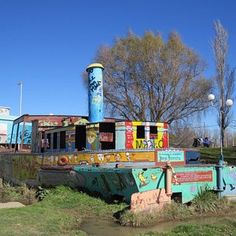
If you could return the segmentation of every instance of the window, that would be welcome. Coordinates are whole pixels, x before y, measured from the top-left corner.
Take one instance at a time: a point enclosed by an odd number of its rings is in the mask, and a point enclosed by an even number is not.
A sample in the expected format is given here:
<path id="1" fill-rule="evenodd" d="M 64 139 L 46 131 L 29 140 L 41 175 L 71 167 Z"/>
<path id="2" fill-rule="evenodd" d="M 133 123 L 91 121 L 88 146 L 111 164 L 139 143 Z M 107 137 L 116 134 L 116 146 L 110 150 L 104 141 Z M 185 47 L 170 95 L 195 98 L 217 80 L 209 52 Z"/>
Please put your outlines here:
<path id="1" fill-rule="evenodd" d="M 156 139 L 157 137 L 157 126 L 150 126 L 150 139 Z"/>
<path id="2" fill-rule="evenodd" d="M 101 146 L 101 149 L 104 150 L 111 149 L 115 149 L 115 123 L 113 122 L 101 122 L 99 126 L 99 138 Z"/>
<path id="3" fill-rule="evenodd" d="M 144 139 L 145 137 L 145 126 L 137 126 L 137 139 Z"/>
<path id="4" fill-rule="evenodd" d="M 75 147 L 76 147 L 78 151 L 84 150 L 86 147 L 86 126 L 84 125 L 78 125 L 80 126 L 76 126 L 75 141 Z"/>
<path id="5" fill-rule="evenodd" d="M 66 147 L 66 132 L 65 131 L 61 131 L 60 134 L 60 149 L 65 149 Z"/>
<path id="6" fill-rule="evenodd" d="M 57 132 L 56 132 L 54 133 L 53 134 L 53 149 L 57 149 Z"/>

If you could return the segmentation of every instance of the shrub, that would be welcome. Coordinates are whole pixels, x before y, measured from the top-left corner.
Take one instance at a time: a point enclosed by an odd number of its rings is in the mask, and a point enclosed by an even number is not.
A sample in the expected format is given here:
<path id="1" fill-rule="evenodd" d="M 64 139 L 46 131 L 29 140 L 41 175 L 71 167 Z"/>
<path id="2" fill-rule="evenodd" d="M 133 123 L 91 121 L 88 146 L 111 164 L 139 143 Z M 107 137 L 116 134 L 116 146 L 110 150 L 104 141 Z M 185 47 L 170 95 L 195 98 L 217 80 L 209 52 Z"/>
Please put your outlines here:
<path id="1" fill-rule="evenodd" d="M 12 186 L 8 183 L 4 183 L 0 189 L 0 201 L 3 202 L 17 201 L 27 205 L 34 203 L 36 201 L 35 194 L 35 190 L 27 187 L 26 184 L 23 184 L 19 186 Z"/>
<path id="2" fill-rule="evenodd" d="M 224 198 L 218 198 L 218 197 L 215 192 L 210 191 L 206 188 L 207 189 L 201 189 L 195 198 L 193 199 L 192 204 L 193 207 L 196 212 L 200 214 L 207 213 L 216 213 L 220 211 L 225 210 L 229 207 L 229 205 L 228 201 Z"/>

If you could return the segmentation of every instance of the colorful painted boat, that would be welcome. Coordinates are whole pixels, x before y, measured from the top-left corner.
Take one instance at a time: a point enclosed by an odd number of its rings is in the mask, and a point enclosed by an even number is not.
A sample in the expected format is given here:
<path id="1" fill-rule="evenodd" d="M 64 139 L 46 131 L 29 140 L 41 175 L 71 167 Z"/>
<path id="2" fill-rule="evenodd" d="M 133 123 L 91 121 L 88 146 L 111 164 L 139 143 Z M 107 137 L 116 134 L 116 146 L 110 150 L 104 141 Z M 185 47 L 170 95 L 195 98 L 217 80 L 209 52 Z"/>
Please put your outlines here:
<path id="1" fill-rule="evenodd" d="M 85 166 L 78 166 L 74 167 L 78 181 L 78 187 L 90 193 L 98 193 L 105 199 L 119 198 L 131 204 L 131 208 L 136 209 L 142 208 L 143 203 L 150 207 L 154 207 L 162 202 L 159 197 L 170 200 L 174 199 L 180 202 L 185 203 L 192 201 L 203 189 L 211 190 L 216 192 L 220 192 L 218 180 L 219 170 L 219 166 L 215 165 L 210 165 L 178 166 L 172 167 L 171 165 L 162 167 L 157 167 L 154 165 L 143 163 L 142 168 L 133 163 L 129 165 L 126 164 L 118 168 L 105 165 L 99 167 Z M 236 167 L 226 166 L 223 169 L 223 191 L 221 192 L 221 196 L 226 196 L 229 198 L 235 198 L 236 194 Z M 168 170 L 171 172 L 168 178 Z"/>

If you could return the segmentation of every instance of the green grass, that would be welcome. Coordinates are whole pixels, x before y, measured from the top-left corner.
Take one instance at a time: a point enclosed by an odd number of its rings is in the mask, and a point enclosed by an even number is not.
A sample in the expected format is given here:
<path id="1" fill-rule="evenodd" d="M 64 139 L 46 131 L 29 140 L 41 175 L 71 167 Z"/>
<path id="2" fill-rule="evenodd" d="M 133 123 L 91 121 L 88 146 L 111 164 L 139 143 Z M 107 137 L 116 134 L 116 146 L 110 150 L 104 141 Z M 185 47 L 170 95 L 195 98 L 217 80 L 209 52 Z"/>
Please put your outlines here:
<path id="1" fill-rule="evenodd" d="M 218 204 L 220 200 L 210 192 L 200 192 L 196 199 L 190 207 L 180 204 L 174 203 L 165 207 L 162 213 L 150 215 L 141 214 L 137 215 L 132 215 L 130 211 L 124 211 L 128 206 L 124 204 L 108 204 L 97 198 L 91 197 L 84 193 L 78 192 L 66 187 L 59 187 L 50 190 L 43 200 L 32 205 L 27 206 L 23 208 L 11 209 L 0 209 L 0 235 L 17 235 L 21 236 L 46 235 L 86 235 L 86 233 L 80 230 L 82 222 L 90 217 L 96 219 L 96 218 L 108 220 L 113 220 L 113 214 L 122 211 L 127 213 L 122 216 L 134 223 L 133 226 L 147 225 L 151 225 L 161 221 L 169 221 L 182 220 L 182 221 L 192 217 L 198 222 L 198 218 L 206 217 L 209 212 L 214 216 L 218 216 L 219 211 L 212 210 L 212 207 L 222 210 L 219 212 L 230 212 L 225 210 L 225 206 L 233 212 L 232 219 L 228 216 L 216 218 L 215 224 L 187 224 L 178 226 L 169 232 L 165 233 L 159 233 L 151 232 L 143 235 L 151 235 L 172 236 L 181 235 L 185 236 L 190 235 L 236 235 L 236 205 Z M 199 211 L 203 205 L 202 202 L 212 202 L 212 205 L 206 204 L 204 210 Z"/>
<path id="2" fill-rule="evenodd" d="M 160 233 L 152 232 L 145 233 L 139 235 L 146 236 L 232 236 L 236 235 L 236 223 L 235 216 L 231 218 L 223 217 L 225 218 L 216 219 L 211 223 L 213 224 L 196 224 L 198 223 L 192 224 L 186 224 L 180 225 L 176 227 L 169 232 Z M 207 218 L 206 221 L 207 223 Z"/>
<path id="3" fill-rule="evenodd" d="M 215 224 L 206 224 L 202 225 L 192 224 L 179 226 L 170 232 L 165 234 L 161 234 L 164 236 L 174 236 L 178 235 L 185 236 L 217 236 L 236 235 L 236 226 L 235 228 L 236 221 L 234 220 L 230 220 L 224 219 L 220 221 L 216 221 Z"/>
<path id="4" fill-rule="evenodd" d="M 121 210 L 126 207 L 125 203 L 120 205 L 116 204 L 108 204 L 99 199 L 93 198 L 83 193 L 77 192 L 65 187 L 60 187 L 51 190 L 44 200 L 33 205 L 22 208 L 14 209 L 0 209 L 0 235 L 52 235 L 85 235 L 85 233 L 80 230 L 80 226 L 83 219 L 90 216 L 95 217 L 112 218 L 114 213 Z"/>
<path id="5" fill-rule="evenodd" d="M 219 161 L 220 153 L 220 148 L 202 148 L 198 150 L 200 150 L 201 158 L 201 159 L 203 162 L 212 163 L 217 163 L 218 159 Z M 236 146 L 235 148 L 231 147 L 232 148 L 224 148 L 223 151 L 225 161 L 229 164 L 236 165 Z"/>

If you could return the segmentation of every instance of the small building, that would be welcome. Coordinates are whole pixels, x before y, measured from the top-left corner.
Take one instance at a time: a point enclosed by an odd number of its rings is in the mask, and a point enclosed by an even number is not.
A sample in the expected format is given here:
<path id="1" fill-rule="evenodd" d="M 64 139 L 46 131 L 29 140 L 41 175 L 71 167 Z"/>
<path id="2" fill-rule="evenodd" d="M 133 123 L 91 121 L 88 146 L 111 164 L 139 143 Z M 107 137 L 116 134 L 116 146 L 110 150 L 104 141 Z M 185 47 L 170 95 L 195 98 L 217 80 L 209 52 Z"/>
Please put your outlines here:
<path id="1" fill-rule="evenodd" d="M 10 143 L 15 149 L 15 151 L 27 151 L 35 153 L 40 153 L 43 146 L 42 141 L 45 137 L 44 134 L 46 130 L 55 128 L 59 128 L 73 124 L 82 118 L 81 116 L 61 115 L 33 115 L 25 114 L 14 120 L 10 141 Z"/>
<path id="2" fill-rule="evenodd" d="M 12 130 L 13 122 L 17 117 L 15 116 L 11 116 L 10 113 L 10 109 L 11 108 L 7 107 L 0 106 L 0 143 L 1 147 L 6 147 L 10 144 L 11 134 Z"/>

